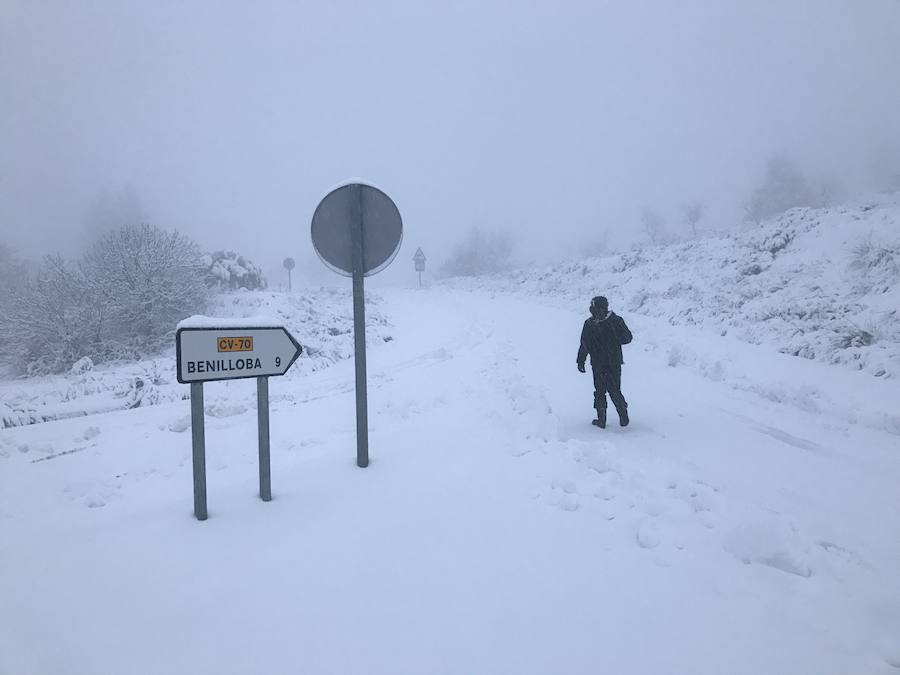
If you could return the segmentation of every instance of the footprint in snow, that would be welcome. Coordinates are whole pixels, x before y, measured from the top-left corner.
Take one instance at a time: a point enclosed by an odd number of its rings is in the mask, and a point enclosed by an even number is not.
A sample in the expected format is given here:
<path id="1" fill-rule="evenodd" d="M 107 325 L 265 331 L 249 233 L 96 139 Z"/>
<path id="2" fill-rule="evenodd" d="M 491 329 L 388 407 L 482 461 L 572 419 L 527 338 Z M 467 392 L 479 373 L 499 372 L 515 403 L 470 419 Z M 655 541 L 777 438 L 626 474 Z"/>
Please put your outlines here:
<path id="1" fill-rule="evenodd" d="M 101 432 L 99 428 L 95 426 L 90 426 L 85 430 L 81 436 L 82 440 L 91 440 L 99 436 Z"/>
<path id="2" fill-rule="evenodd" d="M 658 527 L 653 521 L 645 521 L 639 525 L 636 534 L 636 539 L 639 546 L 645 549 L 653 549 L 659 546 L 660 542 L 660 536 Z"/>

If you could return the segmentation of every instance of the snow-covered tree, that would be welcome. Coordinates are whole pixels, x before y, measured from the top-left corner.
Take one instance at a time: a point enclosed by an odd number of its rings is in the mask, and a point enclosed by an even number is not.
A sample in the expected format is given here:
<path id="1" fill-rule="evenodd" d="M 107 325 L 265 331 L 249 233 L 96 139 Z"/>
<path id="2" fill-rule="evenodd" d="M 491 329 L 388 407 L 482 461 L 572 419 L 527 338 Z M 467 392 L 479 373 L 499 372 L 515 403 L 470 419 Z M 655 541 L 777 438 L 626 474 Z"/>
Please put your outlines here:
<path id="1" fill-rule="evenodd" d="M 267 288 L 267 282 L 260 267 L 248 259 L 232 251 L 217 251 L 203 257 L 206 268 L 206 282 L 208 286 L 220 289 L 233 291 L 241 288 L 249 290 L 259 290 Z"/>
<path id="2" fill-rule="evenodd" d="M 204 282 L 204 270 L 202 256 L 196 244 L 178 231 L 166 231 L 148 224 L 125 226 L 102 237 L 83 257 L 80 268 L 88 284 L 109 300 L 107 323 L 112 332 L 138 352 L 155 347 L 152 343 L 173 330 L 179 320 L 204 308 L 208 297 L 208 290 Z"/>

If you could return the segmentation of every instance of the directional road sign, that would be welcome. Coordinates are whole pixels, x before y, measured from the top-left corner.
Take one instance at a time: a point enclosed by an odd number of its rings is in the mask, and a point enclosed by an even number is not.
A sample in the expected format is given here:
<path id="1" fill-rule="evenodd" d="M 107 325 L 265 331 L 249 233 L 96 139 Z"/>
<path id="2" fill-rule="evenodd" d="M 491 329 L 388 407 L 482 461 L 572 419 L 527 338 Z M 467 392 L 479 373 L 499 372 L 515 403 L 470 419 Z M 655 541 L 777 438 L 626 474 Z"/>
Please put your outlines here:
<path id="1" fill-rule="evenodd" d="M 301 353 L 303 348 L 284 327 L 238 327 L 226 325 L 192 326 L 183 321 L 176 333 L 177 379 L 179 383 L 206 382 L 210 381 L 284 375 Z"/>

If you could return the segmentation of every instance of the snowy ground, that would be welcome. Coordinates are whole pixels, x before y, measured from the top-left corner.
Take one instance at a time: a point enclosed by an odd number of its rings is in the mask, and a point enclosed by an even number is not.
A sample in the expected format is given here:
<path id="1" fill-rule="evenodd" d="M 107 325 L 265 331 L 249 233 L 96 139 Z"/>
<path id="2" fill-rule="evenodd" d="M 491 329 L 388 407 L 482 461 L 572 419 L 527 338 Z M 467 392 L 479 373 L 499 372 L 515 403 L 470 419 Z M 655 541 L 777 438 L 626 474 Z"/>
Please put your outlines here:
<path id="1" fill-rule="evenodd" d="M 192 519 L 190 444 L 186 401 L 0 431 L 0 671 L 3 675 L 161 673 L 781 673 L 900 673 L 900 531 L 896 485 L 900 484 L 900 438 L 887 422 L 900 408 L 900 382 L 799 359 L 625 312 L 637 338 L 626 350 L 625 392 L 631 403 L 633 426 L 602 431 L 590 426 L 591 382 L 574 368 L 581 314 L 572 309 L 503 294 L 437 290 L 385 292 L 383 306 L 396 339 L 370 349 L 371 466 L 355 468 L 351 362 L 303 376 L 272 380 L 273 502 L 257 499 L 255 414 L 251 408 L 223 404 L 206 418 L 210 520 Z M 244 402 L 251 400 L 252 383 L 209 384 Z"/>

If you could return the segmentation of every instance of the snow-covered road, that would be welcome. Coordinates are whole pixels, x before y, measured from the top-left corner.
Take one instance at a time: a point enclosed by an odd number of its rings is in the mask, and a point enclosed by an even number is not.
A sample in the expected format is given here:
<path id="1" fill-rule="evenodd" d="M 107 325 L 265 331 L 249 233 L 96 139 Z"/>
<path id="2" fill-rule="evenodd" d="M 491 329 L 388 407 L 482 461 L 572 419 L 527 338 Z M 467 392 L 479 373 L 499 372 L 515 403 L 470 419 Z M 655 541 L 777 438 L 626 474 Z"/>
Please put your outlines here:
<path id="1" fill-rule="evenodd" d="M 626 314 L 636 339 L 626 350 L 623 384 L 633 421 L 630 427 L 593 428 L 591 379 L 574 368 L 582 314 L 509 295 L 435 290 L 384 292 L 384 311 L 395 324 L 394 340 L 370 351 L 371 467 L 356 469 L 351 362 L 301 378 L 271 381 L 273 502 L 256 499 L 256 432 L 251 383 L 212 384 L 230 390 L 234 405 L 217 404 L 207 411 L 207 453 L 210 519 L 202 524 L 192 519 L 188 403 L 178 403 L 0 431 L 0 674 L 249 673 L 885 673 L 900 672 L 900 429 L 894 429 L 900 385 Z"/>

